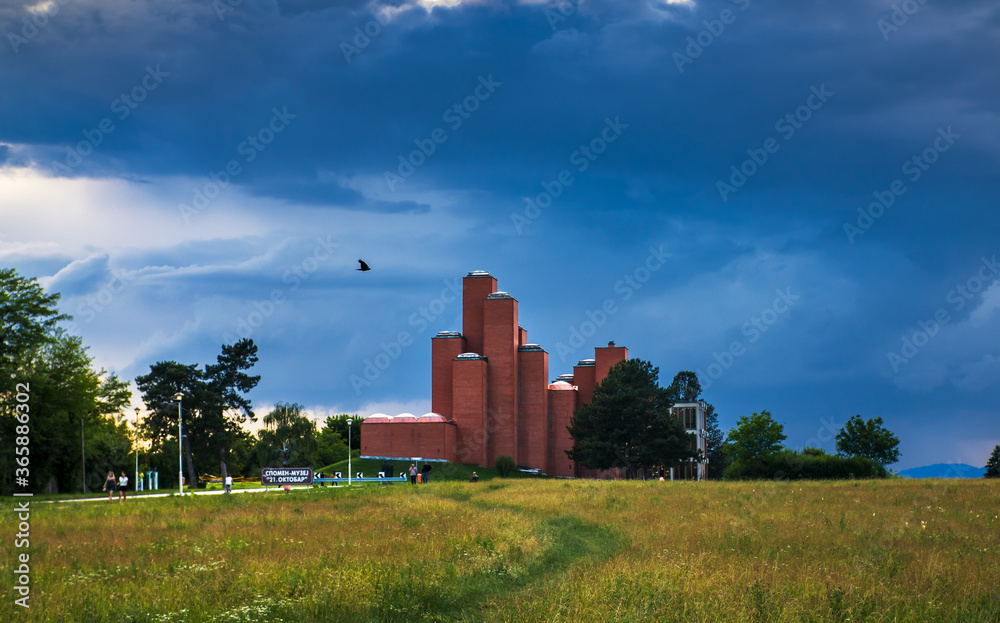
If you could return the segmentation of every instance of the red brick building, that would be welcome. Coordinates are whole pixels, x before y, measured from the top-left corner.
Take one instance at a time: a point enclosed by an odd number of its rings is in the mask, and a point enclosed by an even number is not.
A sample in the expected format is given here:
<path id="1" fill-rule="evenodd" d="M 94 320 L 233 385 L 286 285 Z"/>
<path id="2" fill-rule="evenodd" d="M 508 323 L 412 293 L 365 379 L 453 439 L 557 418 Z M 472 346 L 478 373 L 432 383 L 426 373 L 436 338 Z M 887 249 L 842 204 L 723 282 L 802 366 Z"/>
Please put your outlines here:
<path id="1" fill-rule="evenodd" d="M 557 476 L 592 476 L 596 473 L 580 468 L 564 454 L 573 444 L 566 428 L 576 408 L 590 400 L 594 390 L 615 363 L 627 359 L 628 349 L 611 344 L 595 349 L 595 358 L 580 361 L 570 374 L 562 375 L 550 384 L 548 354 L 540 345 L 527 343 L 527 331 L 518 325 L 518 301 L 510 294 L 497 290 L 497 280 L 487 272 L 473 271 L 463 279 L 463 332 L 441 332 L 432 339 L 432 412 L 418 417 L 406 413 L 398 416 L 377 415 L 365 419 L 361 425 L 362 457 L 438 460 L 492 467 L 499 455 L 510 455 L 518 466 Z"/>

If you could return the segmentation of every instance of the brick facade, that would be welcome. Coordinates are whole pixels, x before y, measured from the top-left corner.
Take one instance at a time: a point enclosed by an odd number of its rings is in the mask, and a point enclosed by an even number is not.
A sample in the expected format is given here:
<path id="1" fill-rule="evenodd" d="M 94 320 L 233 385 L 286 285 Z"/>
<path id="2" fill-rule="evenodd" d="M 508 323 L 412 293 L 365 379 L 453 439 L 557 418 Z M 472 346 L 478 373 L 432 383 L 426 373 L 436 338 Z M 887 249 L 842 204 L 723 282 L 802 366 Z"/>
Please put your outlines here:
<path id="1" fill-rule="evenodd" d="M 591 401 L 595 386 L 603 380 L 612 366 L 628 357 L 627 349 L 613 344 L 595 349 L 595 359 L 579 361 L 571 375 L 562 375 L 559 381 L 549 384 L 548 353 L 540 346 L 527 343 L 527 331 L 518 324 L 518 301 L 508 293 L 497 291 L 497 280 L 487 272 L 473 271 L 463 279 L 463 332 L 442 332 L 432 339 L 432 378 L 431 401 L 433 413 L 417 418 L 410 416 L 375 416 L 362 421 L 362 456 L 434 459 L 438 458 L 462 464 L 493 466 L 499 455 L 510 455 L 519 466 L 558 476 L 595 476 L 593 472 L 582 470 L 565 455 L 574 443 L 566 429 L 576 408 Z"/>

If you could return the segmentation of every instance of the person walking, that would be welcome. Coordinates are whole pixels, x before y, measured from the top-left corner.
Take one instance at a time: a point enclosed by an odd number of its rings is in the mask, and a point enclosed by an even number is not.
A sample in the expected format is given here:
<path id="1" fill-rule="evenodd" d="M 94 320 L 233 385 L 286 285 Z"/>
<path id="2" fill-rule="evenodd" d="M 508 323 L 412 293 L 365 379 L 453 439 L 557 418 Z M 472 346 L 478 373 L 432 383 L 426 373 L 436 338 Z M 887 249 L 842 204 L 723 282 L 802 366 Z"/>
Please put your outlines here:
<path id="1" fill-rule="evenodd" d="M 116 487 L 116 483 L 115 478 L 113 471 L 109 471 L 104 485 L 104 490 L 108 492 L 108 498 L 109 502 L 113 502 L 113 493 Z"/>
<path id="2" fill-rule="evenodd" d="M 415 465 L 411 463 L 409 470 L 410 477 L 410 481 L 411 485 L 415 485 L 417 478 L 417 469 Z"/>
<path id="3" fill-rule="evenodd" d="M 119 495 L 119 501 L 127 500 L 127 492 L 129 480 L 127 476 L 124 471 L 122 471 L 118 481 Z"/>
<path id="4" fill-rule="evenodd" d="M 232 476 L 227 474 L 225 481 L 225 493 L 228 494 L 232 491 L 233 480 Z"/>
<path id="5" fill-rule="evenodd" d="M 429 473 L 432 468 L 430 464 L 425 462 L 426 463 L 422 466 L 421 473 L 421 480 L 422 484 L 426 484 L 429 480 Z"/>

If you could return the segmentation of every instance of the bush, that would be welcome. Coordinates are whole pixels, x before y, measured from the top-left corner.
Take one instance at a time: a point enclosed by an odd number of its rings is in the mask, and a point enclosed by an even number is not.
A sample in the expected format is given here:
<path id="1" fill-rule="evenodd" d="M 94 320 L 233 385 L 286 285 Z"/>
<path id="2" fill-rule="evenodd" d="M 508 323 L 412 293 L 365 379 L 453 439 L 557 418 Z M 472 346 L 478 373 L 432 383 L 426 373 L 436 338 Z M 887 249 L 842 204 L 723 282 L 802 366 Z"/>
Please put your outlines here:
<path id="1" fill-rule="evenodd" d="M 846 458 L 828 454 L 819 449 L 807 448 L 802 452 L 783 450 L 762 458 L 751 464 L 740 461 L 733 462 L 724 472 L 724 479 L 731 480 L 765 479 L 772 480 L 824 480 L 885 478 L 890 474 L 882 465 L 873 460 L 857 456 Z"/>
<path id="2" fill-rule="evenodd" d="M 501 455 L 497 457 L 495 466 L 497 471 L 501 477 L 506 477 L 515 469 L 516 465 L 514 460 L 512 457 L 505 455 Z"/>

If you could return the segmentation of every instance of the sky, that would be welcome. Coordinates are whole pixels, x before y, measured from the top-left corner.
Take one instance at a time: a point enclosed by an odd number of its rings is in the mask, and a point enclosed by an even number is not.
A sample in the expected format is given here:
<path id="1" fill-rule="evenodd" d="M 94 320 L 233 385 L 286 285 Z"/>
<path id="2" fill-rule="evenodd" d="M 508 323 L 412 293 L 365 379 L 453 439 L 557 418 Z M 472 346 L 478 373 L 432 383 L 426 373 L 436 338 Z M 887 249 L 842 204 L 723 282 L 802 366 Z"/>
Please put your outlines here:
<path id="1" fill-rule="evenodd" d="M 1000 175 L 1000 87 L 994 68 L 1000 53 L 1000 5 L 962 0 L 725 1 L 331 0 L 51 0 L 0 4 L 0 263 L 61 294 L 60 306 L 98 366 L 132 380 L 158 361 L 211 364 L 224 344 L 248 336 L 259 346 L 261 381 L 251 396 L 260 415 L 278 401 L 302 403 L 315 418 L 337 413 L 423 413 L 430 410 L 430 339 L 440 330 L 461 330 L 461 306 L 452 294 L 468 271 L 487 270 L 517 299 L 527 337 L 548 350 L 552 380 L 611 340 L 658 367 L 664 386 L 678 370 L 695 370 L 726 431 L 742 416 L 767 409 L 784 427 L 788 446 L 835 449 L 834 435 L 852 415 L 880 419 L 901 439 L 899 469 L 946 461 L 983 465 L 1000 438 Z M 373 270 L 355 271 L 361 257 Z"/>

